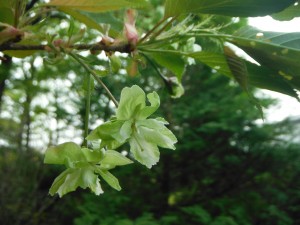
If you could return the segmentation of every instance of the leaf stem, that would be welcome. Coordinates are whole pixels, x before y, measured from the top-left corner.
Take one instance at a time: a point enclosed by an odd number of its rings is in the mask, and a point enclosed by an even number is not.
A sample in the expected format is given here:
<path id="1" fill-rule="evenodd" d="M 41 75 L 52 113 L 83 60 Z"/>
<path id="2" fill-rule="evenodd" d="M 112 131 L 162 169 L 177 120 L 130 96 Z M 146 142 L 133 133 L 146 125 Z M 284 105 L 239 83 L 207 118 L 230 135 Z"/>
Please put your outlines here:
<path id="1" fill-rule="evenodd" d="M 75 53 L 71 52 L 67 53 L 80 64 L 84 67 L 87 72 L 92 75 L 97 82 L 104 88 L 107 93 L 109 97 L 112 101 L 116 107 L 118 107 L 118 103 L 116 99 L 115 99 L 113 95 L 108 88 L 98 76 L 87 64 L 78 57 Z"/>
<path id="2" fill-rule="evenodd" d="M 172 92 L 172 87 L 171 87 L 167 77 L 164 76 L 160 71 L 157 66 L 146 54 L 142 53 L 141 53 L 151 65 L 154 69 L 156 72 L 160 77 L 163 81 L 167 88 L 170 93 Z"/>
<path id="3" fill-rule="evenodd" d="M 86 101 L 86 107 L 85 116 L 84 133 L 84 139 L 83 146 L 86 146 L 87 148 L 88 141 L 87 143 L 86 137 L 88 136 L 89 132 L 88 127 L 89 129 L 89 119 L 90 111 L 91 95 L 91 83 L 92 81 L 90 73 L 88 73 L 87 76 L 87 82 L 88 88 L 87 86 Z"/>
<path id="4" fill-rule="evenodd" d="M 19 18 L 21 14 L 21 9 L 22 1 L 20 0 L 16 0 L 18 1 L 15 1 L 14 17 L 14 27 L 18 28 L 16 27 L 18 27 L 19 19 Z"/>
<path id="5" fill-rule="evenodd" d="M 94 43 L 92 44 L 77 44 L 68 46 L 68 49 L 82 50 L 83 51 L 87 50 L 102 51 L 102 50 L 108 52 L 115 52 L 117 51 L 123 53 L 130 53 L 133 51 L 128 43 L 118 43 L 110 45 L 106 45 L 101 43 Z M 36 45 L 24 45 L 16 43 L 9 43 L 9 42 L 0 45 L 0 51 L 14 50 L 18 50 L 22 51 L 22 50 L 26 51 L 27 50 L 38 50 L 45 51 L 48 45 L 42 45 L 44 44 Z"/>
<path id="6" fill-rule="evenodd" d="M 174 17 L 169 21 L 159 30 L 155 33 L 154 34 L 151 38 L 152 39 L 154 39 L 158 36 L 170 25 L 171 25 L 171 23 L 178 17 Z"/>
<path id="7" fill-rule="evenodd" d="M 148 31 L 144 37 L 140 39 L 138 43 L 141 43 L 145 41 L 158 27 L 165 22 L 168 18 L 165 17 L 159 21 L 150 31 Z"/>

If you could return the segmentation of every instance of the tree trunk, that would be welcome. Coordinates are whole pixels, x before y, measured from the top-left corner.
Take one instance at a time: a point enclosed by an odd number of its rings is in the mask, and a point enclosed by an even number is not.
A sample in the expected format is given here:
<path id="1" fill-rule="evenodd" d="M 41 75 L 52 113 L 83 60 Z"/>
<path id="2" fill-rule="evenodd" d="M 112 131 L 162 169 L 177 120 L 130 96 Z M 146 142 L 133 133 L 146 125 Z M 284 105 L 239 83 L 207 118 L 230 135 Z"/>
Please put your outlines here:
<path id="1" fill-rule="evenodd" d="M 3 95 L 6 85 L 6 80 L 9 78 L 11 66 L 12 66 L 12 58 L 8 56 L 5 55 L 3 58 L 2 63 L 0 67 L 0 111 L 1 113 L 2 99 Z"/>
<path id="2" fill-rule="evenodd" d="M 24 115 L 25 121 L 26 133 L 25 146 L 25 150 L 28 151 L 29 149 L 30 138 L 31 132 L 30 126 L 31 124 L 31 118 L 30 113 L 32 98 L 29 93 L 27 93 L 26 100 L 26 101 L 24 105 Z"/>

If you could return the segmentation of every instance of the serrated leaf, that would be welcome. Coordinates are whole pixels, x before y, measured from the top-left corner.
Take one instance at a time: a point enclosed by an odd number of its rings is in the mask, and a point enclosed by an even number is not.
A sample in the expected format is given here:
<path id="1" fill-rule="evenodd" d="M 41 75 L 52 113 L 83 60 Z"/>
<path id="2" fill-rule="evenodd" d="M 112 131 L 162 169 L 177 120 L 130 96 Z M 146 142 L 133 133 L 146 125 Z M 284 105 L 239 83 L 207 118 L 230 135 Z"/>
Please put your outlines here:
<path id="1" fill-rule="evenodd" d="M 293 86 L 286 82 L 282 76 L 278 76 L 277 72 L 264 66 L 260 66 L 249 62 L 246 62 L 248 73 L 249 84 L 257 87 L 277 92 L 288 95 L 293 97 L 298 98 L 297 93 L 294 91 Z M 229 77 L 233 79 L 233 75 L 227 63 L 225 55 L 220 53 L 216 53 L 201 51 L 203 52 L 197 52 L 188 54 L 188 56 L 193 57 L 194 59 L 207 65 L 214 69 L 220 73 Z"/>
<path id="2" fill-rule="evenodd" d="M 196 52 L 187 54 L 187 56 L 194 58 L 194 59 L 207 65 L 213 69 L 224 75 L 229 76 L 227 77 L 233 78 L 233 76 L 229 67 L 227 63 L 226 58 L 224 54 L 217 53 L 204 51 L 198 51 L 200 52 Z"/>
<path id="3" fill-rule="evenodd" d="M 247 28 L 237 32 L 236 36 L 232 36 L 227 40 L 229 41 L 237 46 L 242 49 L 260 64 L 274 71 L 274 75 L 275 74 L 284 78 L 286 82 L 295 88 L 300 90 L 300 78 L 299 74 L 300 66 L 298 59 L 300 56 L 300 38 L 295 35 L 294 33 L 290 34 L 286 34 L 270 32 L 257 32 L 257 30 L 252 28 Z"/>
<path id="4" fill-rule="evenodd" d="M 121 18 L 116 17 L 114 12 L 95 13 L 91 12 L 83 12 L 81 13 L 85 15 L 90 18 L 91 18 L 99 24 L 101 24 L 105 30 L 104 34 L 106 34 L 106 32 L 109 26 L 108 36 L 115 38 L 118 37 L 123 29 L 124 23 L 123 25 L 123 20 L 119 19 Z M 104 26 L 102 25 L 105 24 Z"/>
<path id="5" fill-rule="evenodd" d="M 284 9 L 293 4 L 295 0 L 240 0 L 195 0 L 166 0 L 165 11 L 165 16 L 167 17 L 176 16 L 182 14 L 195 13 L 199 13 L 214 14 L 238 17 L 262 16 L 267 15 L 278 12 Z"/>
<path id="6" fill-rule="evenodd" d="M 185 70 L 185 62 L 182 58 L 182 55 L 178 54 L 173 54 L 169 52 L 161 53 L 157 52 L 153 52 L 151 53 L 147 53 L 147 55 L 148 55 L 152 58 L 160 65 L 166 68 L 176 75 L 176 76 L 180 82 L 183 74 Z"/>
<path id="7" fill-rule="evenodd" d="M 231 71 L 231 73 L 234 77 L 235 79 L 243 89 L 245 91 L 249 94 L 248 75 L 248 73 L 246 65 L 244 60 L 236 55 L 235 51 L 230 48 L 231 47 L 225 46 L 224 47 L 224 54 L 226 58 L 227 63 Z"/>
<path id="8" fill-rule="evenodd" d="M 51 187 L 49 192 L 52 196 L 57 193 L 58 193 L 60 197 L 70 192 L 74 191 L 79 187 L 84 188 L 82 189 L 90 188 L 96 195 L 100 195 L 103 191 L 100 184 L 100 181 L 94 171 L 89 168 L 79 168 L 81 169 L 68 168 L 68 169 L 61 173 L 54 181 Z"/>
<path id="9" fill-rule="evenodd" d="M 238 38 L 249 39 L 253 40 L 255 42 L 260 42 L 271 45 L 282 46 L 290 48 L 297 50 L 300 50 L 300 32 L 291 32 L 287 33 L 281 32 L 263 31 L 250 26 L 241 29 L 236 32 L 233 36 L 234 39 Z"/>
<path id="10" fill-rule="evenodd" d="M 74 9 L 91 12 L 103 12 L 107 11 L 118 10 L 129 7 L 131 8 L 135 8 L 144 7 L 148 5 L 147 1 L 143 0 L 112 0 L 114 1 L 108 0 L 51 0 L 49 4 L 47 5 L 63 7 L 67 8 Z"/>
<path id="11" fill-rule="evenodd" d="M 105 33 L 105 32 L 102 26 L 91 18 L 85 15 L 78 11 L 71 9 L 67 7 L 58 7 L 58 11 L 59 10 L 71 16 L 75 19 L 82 23 L 83 23 L 89 28 L 95 29 L 101 32 L 101 33 Z"/>
<path id="12" fill-rule="evenodd" d="M 113 188 L 119 191 L 122 189 L 120 186 L 117 178 L 109 172 L 107 171 L 102 170 L 98 170 L 97 173 L 99 173 L 102 178 Z"/>
<path id="13" fill-rule="evenodd" d="M 288 83 L 286 81 L 283 77 L 279 76 L 276 72 L 266 67 L 257 65 L 249 62 L 246 62 L 249 76 L 249 83 L 254 86 L 260 88 L 269 90 L 281 93 L 295 98 L 298 99 L 298 95 L 297 93 L 292 86 Z"/>
<path id="14" fill-rule="evenodd" d="M 262 119 L 263 117 L 263 112 L 262 107 L 258 101 L 252 94 L 249 90 L 249 86 L 248 75 L 247 67 L 245 61 L 241 58 L 237 56 L 234 50 L 227 46 L 224 46 L 224 53 L 229 67 L 235 79 L 247 94 L 252 102 L 257 108 L 260 112 L 261 116 Z"/>

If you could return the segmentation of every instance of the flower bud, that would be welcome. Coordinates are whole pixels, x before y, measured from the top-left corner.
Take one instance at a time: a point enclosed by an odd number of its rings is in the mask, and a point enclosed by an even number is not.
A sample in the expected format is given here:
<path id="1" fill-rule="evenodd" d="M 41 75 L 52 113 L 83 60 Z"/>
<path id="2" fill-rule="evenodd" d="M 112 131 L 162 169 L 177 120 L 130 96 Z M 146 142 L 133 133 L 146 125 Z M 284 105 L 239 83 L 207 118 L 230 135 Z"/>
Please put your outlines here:
<path id="1" fill-rule="evenodd" d="M 135 11 L 130 9 L 131 10 L 127 10 L 126 15 L 124 27 L 125 35 L 126 38 L 131 45 L 136 46 L 137 43 L 139 38 L 137 30 L 135 26 Z"/>

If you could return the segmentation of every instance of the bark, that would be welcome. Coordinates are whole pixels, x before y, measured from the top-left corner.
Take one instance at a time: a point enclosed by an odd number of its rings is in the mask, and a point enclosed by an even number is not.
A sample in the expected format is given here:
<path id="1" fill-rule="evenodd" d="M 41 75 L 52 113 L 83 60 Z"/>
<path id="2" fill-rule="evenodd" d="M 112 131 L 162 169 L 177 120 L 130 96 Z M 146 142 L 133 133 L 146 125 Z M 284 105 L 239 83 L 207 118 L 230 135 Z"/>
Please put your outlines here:
<path id="1" fill-rule="evenodd" d="M 21 116 L 20 131 L 18 137 L 18 143 L 19 151 L 25 150 L 28 151 L 30 147 L 29 145 L 30 141 L 31 131 L 31 125 L 32 119 L 30 115 L 32 101 L 35 94 L 33 92 L 34 88 L 33 87 L 33 82 L 35 75 L 36 71 L 33 64 L 33 60 L 31 63 L 31 67 L 30 71 L 23 71 L 24 73 L 24 81 L 25 87 L 24 85 L 25 97 L 25 101 L 23 104 L 23 112 Z"/>
<path id="2" fill-rule="evenodd" d="M 88 44 L 79 44 L 67 46 L 56 46 L 56 48 L 57 48 L 61 47 L 66 49 L 83 50 L 89 50 L 93 52 L 96 51 L 115 52 L 130 53 L 135 50 L 133 46 L 127 43 L 114 43 L 110 45 L 105 44 L 101 42 L 100 43 Z M 1 44 L 0 47 L 0 51 L 14 50 L 25 51 L 31 50 L 44 51 L 51 51 L 51 48 L 47 45 L 22 45 L 17 43 L 13 43 L 7 42 L 8 43 Z"/>
<path id="3" fill-rule="evenodd" d="M 25 146 L 24 146 L 26 151 L 30 150 L 29 149 L 30 138 L 31 132 L 31 118 L 30 113 L 32 98 L 30 94 L 28 93 L 27 92 L 26 101 L 24 105 L 24 118 L 26 130 L 26 133 Z"/>
<path id="4" fill-rule="evenodd" d="M 6 86 L 6 82 L 9 78 L 10 74 L 10 70 L 12 66 L 12 58 L 8 56 L 5 55 L 3 58 L 2 62 L 0 66 L 0 112 L 1 114 L 2 102 L 3 94 L 5 90 Z"/>

